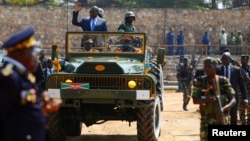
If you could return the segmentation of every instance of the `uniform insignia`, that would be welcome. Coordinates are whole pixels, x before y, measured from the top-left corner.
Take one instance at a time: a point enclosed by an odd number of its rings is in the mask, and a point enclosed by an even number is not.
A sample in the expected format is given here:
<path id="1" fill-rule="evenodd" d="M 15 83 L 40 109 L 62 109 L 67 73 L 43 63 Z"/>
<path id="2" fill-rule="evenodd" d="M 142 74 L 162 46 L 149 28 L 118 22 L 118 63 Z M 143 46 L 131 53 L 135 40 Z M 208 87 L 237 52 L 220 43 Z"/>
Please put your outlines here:
<path id="1" fill-rule="evenodd" d="M 36 81 L 36 79 L 34 75 L 30 73 L 28 75 L 28 80 L 32 83 L 34 84 Z"/>
<path id="2" fill-rule="evenodd" d="M 6 77 L 12 74 L 13 72 L 13 64 L 8 64 L 2 69 L 1 74 L 2 72 L 3 76 L 7 76 Z"/>
<path id="3" fill-rule="evenodd" d="M 26 103 L 32 103 L 32 104 L 36 103 L 36 90 L 35 89 L 31 89 L 29 90 L 25 90 L 21 91 L 21 102 L 24 106 Z"/>

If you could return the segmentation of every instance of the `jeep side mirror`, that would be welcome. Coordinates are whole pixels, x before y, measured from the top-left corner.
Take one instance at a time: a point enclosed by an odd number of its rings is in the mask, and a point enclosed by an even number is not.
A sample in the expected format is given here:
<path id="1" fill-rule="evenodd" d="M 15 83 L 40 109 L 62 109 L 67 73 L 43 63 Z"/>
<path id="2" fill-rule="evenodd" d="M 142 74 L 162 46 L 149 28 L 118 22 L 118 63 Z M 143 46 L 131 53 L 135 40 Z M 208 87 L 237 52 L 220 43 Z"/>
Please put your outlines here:
<path id="1" fill-rule="evenodd" d="M 163 65 L 165 65 L 165 61 L 166 49 L 164 48 L 158 48 L 157 57 L 157 63 Z"/>

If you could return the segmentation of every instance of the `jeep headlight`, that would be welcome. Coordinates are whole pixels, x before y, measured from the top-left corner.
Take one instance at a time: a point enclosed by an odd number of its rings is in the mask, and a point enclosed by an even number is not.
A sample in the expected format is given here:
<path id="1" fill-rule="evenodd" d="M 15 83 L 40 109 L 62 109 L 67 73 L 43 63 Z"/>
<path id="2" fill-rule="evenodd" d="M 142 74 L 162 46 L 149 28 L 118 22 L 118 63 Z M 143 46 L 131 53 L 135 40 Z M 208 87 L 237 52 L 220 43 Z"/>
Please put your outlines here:
<path id="1" fill-rule="evenodd" d="M 144 84 L 144 88 L 148 89 L 152 86 L 151 85 L 150 81 L 145 81 Z"/>
<path id="2" fill-rule="evenodd" d="M 128 83 L 128 87 L 132 89 L 136 87 L 136 82 L 134 80 L 130 80 Z"/>
<path id="3" fill-rule="evenodd" d="M 70 83 L 74 82 L 70 79 L 65 80 L 66 83 Z"/>

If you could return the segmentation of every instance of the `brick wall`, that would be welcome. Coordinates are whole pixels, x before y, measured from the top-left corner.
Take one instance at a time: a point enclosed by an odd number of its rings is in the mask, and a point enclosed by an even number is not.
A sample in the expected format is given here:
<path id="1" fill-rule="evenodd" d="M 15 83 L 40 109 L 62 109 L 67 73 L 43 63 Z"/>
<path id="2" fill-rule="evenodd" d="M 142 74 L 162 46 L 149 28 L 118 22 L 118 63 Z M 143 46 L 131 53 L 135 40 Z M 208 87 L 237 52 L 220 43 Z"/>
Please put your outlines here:
<path id="1" fill-rule="evenodd" d="M 169 28 L 170 27 L 174 27 L 176 34 L 182 29 L 185 35 L 185 45 L 200 44 L 201 42 L 201 38 L 205 30 L 209 30 L 209 33 L 212 39 L 212 44 L 218 44 L 218 35 L 222 27 L 226 28 L 226 32 L 241 30 L 243 35 L 250 31 L 249 27 L 250 15 L 250 10 L 198 10 L 176 9 L 143 9 L 109 8 L 104 8 L 105 12 L 105 19 L 107 20 L 109 31 L 116 31 L 118 26 L 123 20 L 124 13 L 128 10 L 132 10 L 136 15 L 136 19 L 135 26 L 138 32 L 143 32 L 147 33 L 147 44 L 150 46 L 161 45 L 165 43 L 165 35 Z M 16 31 L 29 25 L 36 27 L 36 38 L 42 41 L 42 48 L 49 49 L 53 43 L 58 43 L 61 48 L 63 49 L 65 45 L 65 33 L 68 31 L 81 31 L 80 27 L 73 26 L 71 23 L 72 13 L 73 9 L 64 7 L 41 7 L 37 6 L 31 7 L 7 6 L 0 5 L 0 27 L 1 37 L 0 41 L 6 40 L 9 35 Z M 83 8 L 79 15 L 79 18 L 89 16 L 89 8 Z"/>

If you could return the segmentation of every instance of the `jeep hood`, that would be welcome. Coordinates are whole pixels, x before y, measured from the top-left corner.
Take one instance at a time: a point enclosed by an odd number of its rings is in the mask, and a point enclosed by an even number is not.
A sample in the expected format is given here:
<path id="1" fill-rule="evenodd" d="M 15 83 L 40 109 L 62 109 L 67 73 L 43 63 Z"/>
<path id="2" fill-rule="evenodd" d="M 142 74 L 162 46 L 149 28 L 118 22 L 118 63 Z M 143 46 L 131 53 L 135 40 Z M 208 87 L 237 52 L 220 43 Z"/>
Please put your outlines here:
<path id="1" fill-rule="evenodd" d="M 94 74 L 138 74 L 142 74 L 144 70 L 143 69 L 143 63 L 141 60 L 137 59 L 133 59 L 125 57 L 98 57 L 94 56 L 96 57 L 79 57 L 71 58 L 69 61 L 70 64 L 74 66 L 74 73 Z"/>

